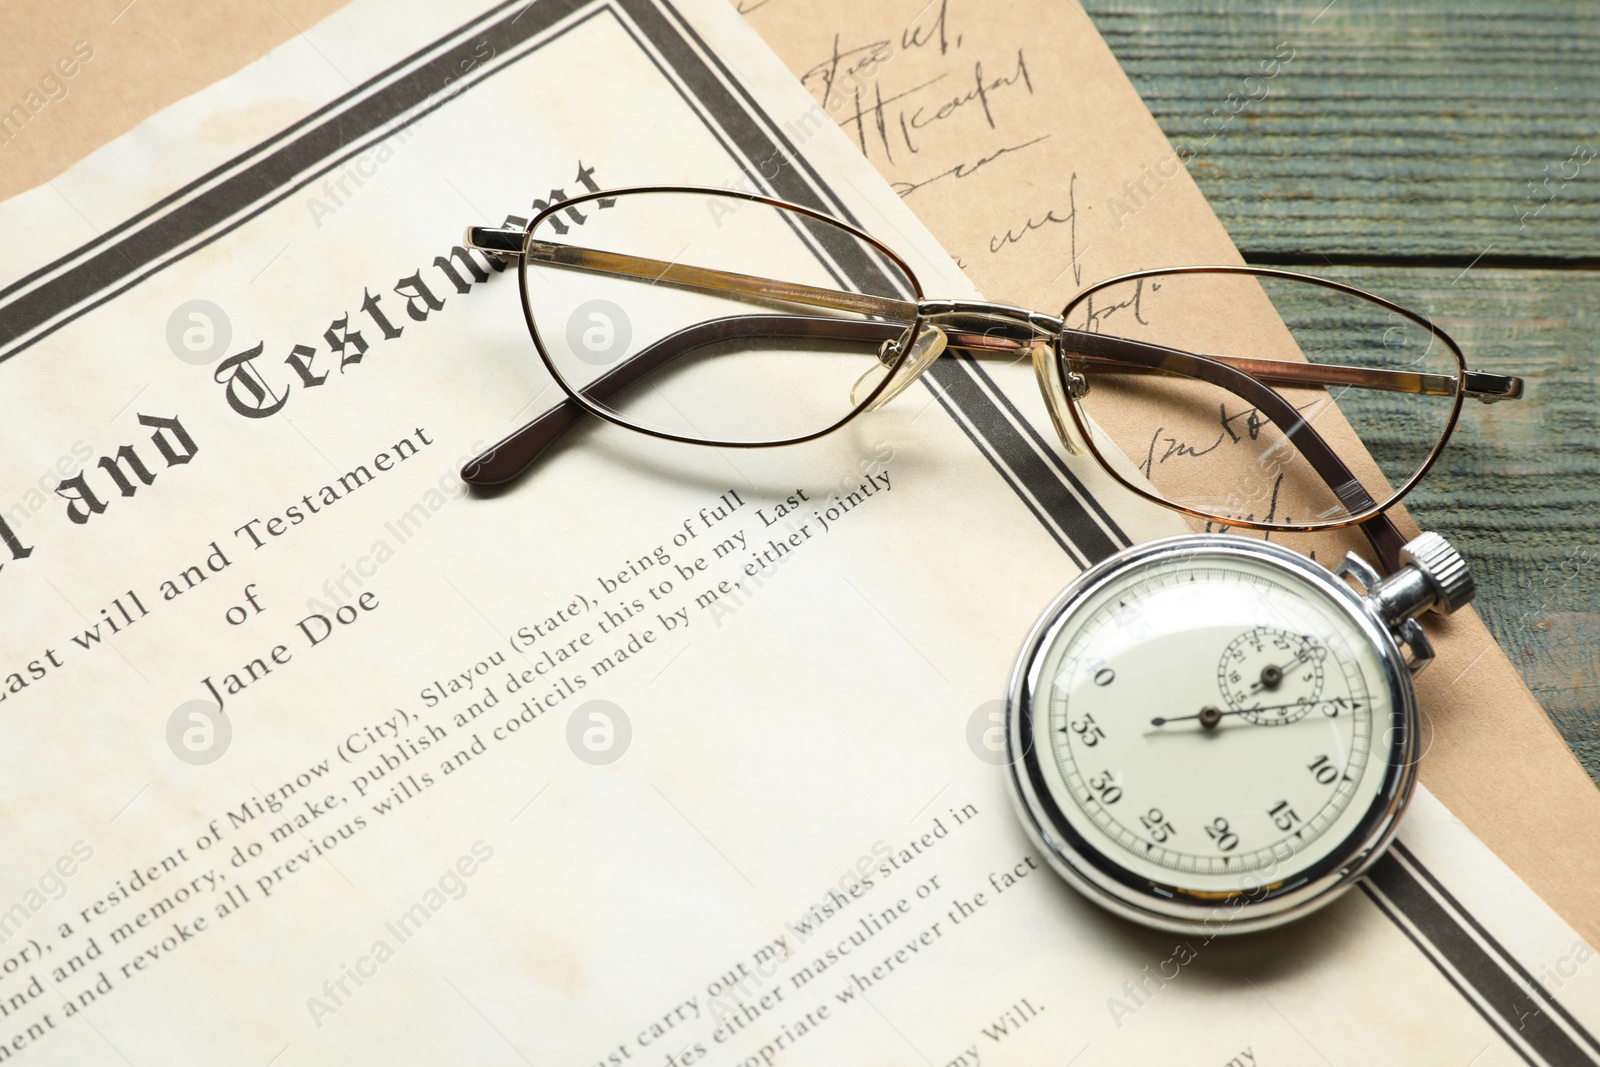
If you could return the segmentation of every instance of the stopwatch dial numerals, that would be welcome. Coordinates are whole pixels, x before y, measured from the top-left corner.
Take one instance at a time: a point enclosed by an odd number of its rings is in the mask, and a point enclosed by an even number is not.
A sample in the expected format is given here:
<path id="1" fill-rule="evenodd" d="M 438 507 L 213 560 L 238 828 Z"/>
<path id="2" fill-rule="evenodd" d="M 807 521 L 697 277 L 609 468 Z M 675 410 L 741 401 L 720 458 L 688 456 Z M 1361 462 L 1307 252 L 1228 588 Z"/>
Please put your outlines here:
<path id="1" fill-rule="evenodd" d="M 1271 718 L 1270 708 L 1232 709 L 1209 727 L 1197 720 L 1151 726 L 1150 708 L 1170 709 L 1180 697 L 1158 666 L 1176 656 L 1157 656 L 1148 663 L 1120 662 L 1110 668 L 1102 658 L 1065 656 L 1056 664 L 1050 710 L 1050 746 L 1066 795 L 1102 838 L 1122 852 L 1179 876 L 1251 877 L 1251 872 L 1271 870 L 1327 832 L 1352 798 L 1370 749 L 1372 718 L 1358 676 L 1329 660 L 1330 684 L 1304 695 L 1290 727 Z M 1302 662 L 1323 666 L 1314 651 L 1326 647 L 1302 635 L 1256 628 L 1242 645 L 1250 656 L 1285 661 L 1311 649 Z M 1116 669 L 1116 685 L 1098 685 L 1097 674 Z M 1334 691 L 1356 684 L 1355 696 Z"/>
<path id="2" fill-rule="evenodd" d="M 1315 781 L 1322 785 L 1333 785 L 1340 777 L 1339 769 L 1331 762 L 1328 755 L 1323 754 L 1307 765 L 1307 769 L 1311 774 Z"/>
<path id="3" fill-rule="evenodd" d="M 1219 852 L 1230 852 L 1237 848 L 1240 842 L 1239 834 L 1232 830 L 1228 818 L 1218 816 L 1205 826 L 1205 833 Z"/>
<path id="4" fill-rule="evenodd" d="M 1092 713 L 1085 713 L 1079 717 L 1069 718 L 1067 726 L 1059 728 L 1058 732 L 1073 735 L 1080 744 L 1092 748 L 1097 746 L 1106 739 L 1106 734 Z"/>
<path id="5" fill-rule="evenodd" d="M 1254 724 L 1272 726 L 1296 722 L 1319 706 L 1324 686 L 1324 662 L 1328 655 L 1326 647 L 1313 637 L 1274 627 L 1258 626 L 1245 631 L 1229 643 L 1218 664 L 1218 686 L 1229 707 Z"/>
<path id="6" fill-rule="evenodd" d="M 1293 832 L 1296 826 L 1304 822 L 1288 800 L 1281 800 L 1268 809 L 1267 813 L 1278 830 L 1286 833 Z"/>
<path id="7" fill-rule="evenodd" d="M 1045 786 L 1057 811 L 1089 846 L 1141 878 L 1222 893 L 1280 878 L 1336 850 L 1379 779 L 1369 771 L 1381 698 L 1374 705 L 1373 682 L 1382 678 L 1380 660 L 1363 644 L 1354 620 L 1333 614 L 1278 572 L 1250 563 L 1197 567 L 1187 557 L 1110 585 L 1056 633 L 1038 668 L 1040 717 L 1032 719 Z"/>
<path id="8" fill-rule="evenodd" d="M 1158 844 L 1164 844 L 1176 836 L 1179 831 L 1159 808 L 1151 808 L 1145 813 L 1139 816 L 1139 821 L 1152 841 Z"/>
<path id="9" fill-rule="evenodd" d="M 1087 778 L 1088 789 L 1093 797 L 1103 806 L 1109 807 L 1122 799 L 1124 791 L 1120 783 L 1121 775 L 1105 769 L 1098 775 L 1092 775 Z"/>

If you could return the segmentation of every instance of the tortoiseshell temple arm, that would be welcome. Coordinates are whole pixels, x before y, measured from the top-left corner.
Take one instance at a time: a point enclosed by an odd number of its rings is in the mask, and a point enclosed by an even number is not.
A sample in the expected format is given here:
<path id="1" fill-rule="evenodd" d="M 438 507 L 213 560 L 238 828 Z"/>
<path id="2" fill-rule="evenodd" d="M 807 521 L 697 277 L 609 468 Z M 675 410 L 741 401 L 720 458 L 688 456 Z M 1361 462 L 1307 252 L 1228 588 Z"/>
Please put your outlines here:
<path id="1" fill-rule="evenodd" d="M 878 344 L 900 337 L 905 331 L 897 324 L 835 318 L 779 315 L 741 315 L 701 323 L 659 340 L 589 385 L 583 392 L 593 400 L 603 402 L 676 357 L 703 346 L 730 340 L 761 338 L 853 340 Z M 1168 373 L 1210 381 L 1251 403 L 1281 429 L 1352 512 L 1372 507 L 1371 497 L 1311 425 L 1303 420 L 1293 406 L 1254 377 L 1213 359 L 1110 338 L 1094 337 L 1103 344 L 1126 345 L 1130 355 L 1144 365 L 1117 364 L 1118 371 Z M 568 396 L 466 465 L 462 478 L 474 485 L 497 485 L 514 479 L 562 434 L 585 416 L 585 409 Z M 1386 515 L 1379 514 L 1362 525 L 1386 569 L 1396 570 L 1405 539 Z M 995 351 L 992 334 L 982 348 Z"/>
<path id="2" fill-rule="evenodd" d="M 730 292 L 909 322 L 918 315 L 917 303 L 835 290 L 548 241 L 527 241 L 526 252 L 531 261 L 716 291 Z M 1427 395 L 1455 396 L 1459 383 L 1445 375 L 1207 354 L 1210 359 L 1227 364 L 1263 381 L 1281 384 L 1332 387 L 1340 386 Z M 1517 377 L 1468 371 L 1458 387 L 1464 395 L 1486 403 L 1522 397 L 1523 381 Z M 525 235 L 519 228 L 469 227 L 465 236 L 468 244 L 479 250 L 514 258 L 523 255 Z M 980 333 L 947 330 L 950 347 L 978 354 L 998 350 L 1012 353 L 1034 342 L 1032 335 L 1013 339 L 990 332 Z"/>
<path id="3" fill-rule="evenodd" d="M 656 341 L 584 388 L 585 397 L 601 403 L 678 357 L 713 343 L 762 337 L 855 340 L 879 345 L 898 336 L 920 313 L 918 304 L 546 241 L 528 241 L 522 229 L 470 226 L 465 239 L 472 248 L 508 258 L 520 257 L 526 247 L 530 261 L 713 291 L 727 292 L 885 318 L 888 322 L 793 315 L 739 315 L 699 324 Z M 1101 373 L 1177 373 L 1173 359 L 1189 368 L 1220 365 L 1229 372 L 1224 387 L 1249 393 L 1256 382 L 1319 387 L 1351 387 L 1428 395 L 1454 396 L 1458 383 L 1447 375 L 1189 353 L 1113 336 L 1062 329 L 1063 346 L 1072 359 L 1094 364 Z M 464 466 L 462 476 L 470 484 L 493 485 L 514 479 L 585 412 L 580 404 L 568 396 Z M 968 324 L 960 314 L 933 316 L 934 323 L 946 332 L 950 348 L 976 355 L 1017 355 L 1038 341 L 1038 335 L 1025 323 L 1008 324 L 979 316 Z M 1485 402 L 1521 397 L 1522 381 L 1518 378 L 1468 371 L 1460 390 Z"/>
<path id="4" fill-rule="evenodd" d="M 1209 354 L 1205 358 L 1231 367 L 1266 383 L 1319 387 L 1347 387 L 1414 394 L 1452 397 L 1457 394 L 1457 379 L 1447 375 Z M 1127 356 L 1151 350 L 1177 351 L 1111 335 L 1064 329 L 1062 333 L 1063 346 L 1074 358 L 1093 365 L 1095 371 L 1121 373 L 1161 373 L 1162 369 L 1128 361 Z M 1486 403 L 1521 397 L 1523 385 L 1521 378 L 1467 371 L 1459 392 Z M 994 335 L 992 328 L 984 333 L 947 328 L 948 347 L 976 354 L 1011 353 L 1026 347 L 1032 340 Z"/>
<path id="5" fill-rule="evenodd" d="M 756 338 L 864 341 L 879 345 L 906 333 L 903 325 L 841 318 L 780 315 L 743 315 L 699 323 L 653 343 L 591 382 L 581 391 L 594 402 L 603 403 L 674 359 L 706 346 L 727 341 Z M 517 477 L 547 448 L 588 413 L 578 402 L 567 396 L 463 466 L 462 479 L 470 484 L 484 486 L 503 484 Z"/>
<path id="6" fill-rule="evenodd" d="M 486 227 L 468 227 L 465 240 L 472 247 L 506 257 L 526 255 L 530 262 L 549 264 L 714 291 L 734 293 L 880 317 L 910 321 L 918 316 L 915 302 L 847 292 L 644 257 L 585 248 L 558 242 L 528 240 L 524 249 L 524 231 Z"/>

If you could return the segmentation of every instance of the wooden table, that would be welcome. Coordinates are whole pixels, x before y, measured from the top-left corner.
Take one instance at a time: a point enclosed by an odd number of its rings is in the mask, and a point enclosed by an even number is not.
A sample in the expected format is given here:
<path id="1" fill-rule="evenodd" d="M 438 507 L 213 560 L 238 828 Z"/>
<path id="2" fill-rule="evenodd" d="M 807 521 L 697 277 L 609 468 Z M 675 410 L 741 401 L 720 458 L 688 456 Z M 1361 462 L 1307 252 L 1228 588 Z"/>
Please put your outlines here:
<path id="1" fill-rule="evenodd" d="M 1086 7 L 1171 141 L 1199 149 L 1191 171 L 1247 260 L 1338 277 L 1412 307 L 1433 318 L 1461 342 L 1472 367 L 1526 377 L 1527 399 L 1495 406 L 1469 405 L 1448 451 L 1407 503 L 1417 522 L 1446 535 L 1470 559 L 1478 584 L 1477 609 L 1591 776 L 1600 782 L 1600 240 L 1600 15 L 1590 3 L 1498 0 L 1414 0 L 1402 9 L 1352 0 L 1315 0 L 1303 7 L 1207 0 L 1182 5 L 1086 0 Z M 1293 49 L 1273 78 L 1261 78 L 1261 63 Z"/>

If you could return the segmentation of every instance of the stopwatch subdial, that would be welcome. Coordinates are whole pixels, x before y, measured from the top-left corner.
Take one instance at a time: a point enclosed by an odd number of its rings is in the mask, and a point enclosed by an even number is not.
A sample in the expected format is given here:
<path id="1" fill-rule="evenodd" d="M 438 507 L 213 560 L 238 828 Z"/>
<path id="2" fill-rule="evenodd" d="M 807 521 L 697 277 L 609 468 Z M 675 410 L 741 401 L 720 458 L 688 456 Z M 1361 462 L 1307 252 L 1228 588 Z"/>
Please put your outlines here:
<path id="1" fill-rule="evenodd" d="M 1237 710 L 1242 718 L 1260 725 L 1282 725 L 1298 721 L 1318 705 L 1323 689 L 1323 662 L 1328 654 L 1325 646 L 1310 636 L 1259 625 L 1230 641 L 1218 665 L 1218 686 L 1230 707 Z"/>

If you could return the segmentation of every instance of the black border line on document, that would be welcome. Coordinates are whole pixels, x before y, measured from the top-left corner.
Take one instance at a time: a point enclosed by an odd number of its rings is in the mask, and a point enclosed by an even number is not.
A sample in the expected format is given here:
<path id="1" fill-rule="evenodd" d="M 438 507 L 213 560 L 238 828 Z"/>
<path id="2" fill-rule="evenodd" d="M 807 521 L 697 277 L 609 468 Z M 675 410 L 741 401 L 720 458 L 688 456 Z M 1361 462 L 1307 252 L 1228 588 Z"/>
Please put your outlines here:
<path id="1" fill-rule="evenodd" d="M 1404 844 L 1396 840 L 1389 853 L 1374 865 L 1360 885 L 1370 900 L 1411 939 L 1424 956 L 1516 1054 L 1532 1067 L 1580 1067 L 1600 1062 L 1600 1042 L 1474 918 Z"/>
<path id="2" fill-rule="evenodd" d="M 64 325 L 233 230 L 353 158 L 372 144 L 423 117 L 604 9 L 644 35 L 633 37 L 752 180 L 777 196 L 857 222 L 846 206 L 720 58 L 667 0 L 506 0 L 70 253 L 0 289 L 0 360 L 11 358 Z M 1398 844 L 1362 884 L 1368 895 L 1525 1060 L 1541 1064 L 1593 1063 L 1600 1046 L 1445 890 L 1411 853 Z M 927 383 L 936 398 L 1057 542 L 1081 567 L 1132 542 L 981 369 L 968 359 L 939 363 Z M 483 40 L 497 45 L 495 61 L 461 79 L 448 94 L 438 90 L 470 48 Z M 1531 1031 L 1508 997 L 1523 997 L 1542 1006 Z M 776 157 L 785 163 L 770 180 L 763 177 L 763 165 Z"/>

